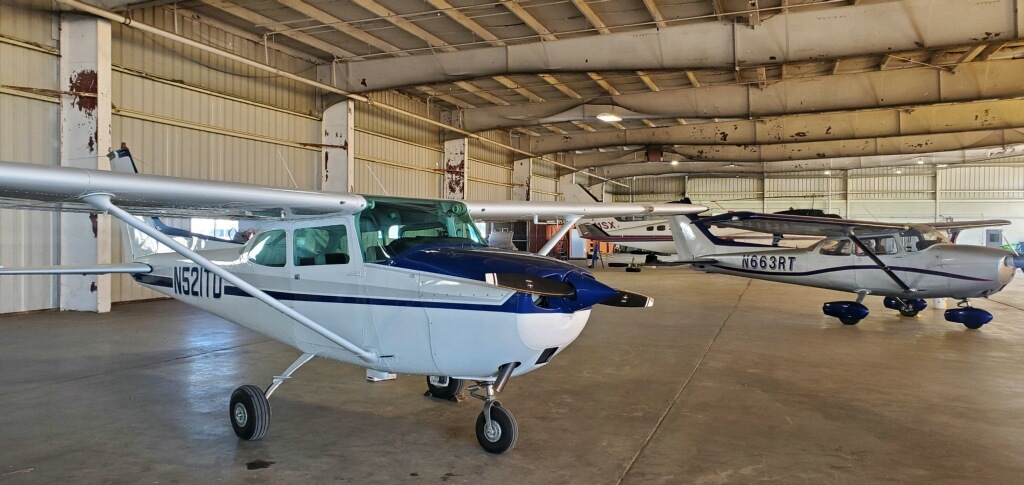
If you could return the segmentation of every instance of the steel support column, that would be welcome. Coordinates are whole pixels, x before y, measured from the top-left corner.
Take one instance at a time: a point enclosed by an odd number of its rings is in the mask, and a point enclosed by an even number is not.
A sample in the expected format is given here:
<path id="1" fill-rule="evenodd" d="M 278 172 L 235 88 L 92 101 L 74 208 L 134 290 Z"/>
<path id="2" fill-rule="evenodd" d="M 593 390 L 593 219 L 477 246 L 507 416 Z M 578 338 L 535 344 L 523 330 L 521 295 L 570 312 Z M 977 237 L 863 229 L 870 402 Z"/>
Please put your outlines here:
<path id="1" fill-rule="evenodd" d="M 110 169 L 106 155 L 111 147 L 111 26 L 107 19 L 65 13 L 60 16 L 60 89 L 66 92 L 61 98 L 60 164 L 64 166 L 93 169 Z M 111 255 L 109 217 L 105 215 L 61 213 L 60 218 L 60 261 L 61 265 L 90 266 L 110 263 Z M 62 275 L 60 279 L 60 310 L 109 312 L 111 303 L 111 275 Z"/>
<path id="2" fill-rule="evenodd" d="M 444 157 L 443 164 L 444 176 L 441 193 L 443 198 L 448 199 L 462 200 L 466 198 L 467 167 L 468 157 L 468 138 L 462 137 L 444 141 Z M 460 129 L 462 128 L 462 117 L 460 112 L 446 111 L 441 114 L 441 121 Z"/>
<path id="3" fill-rule="evenodd" d="M 333 105 L 324 111 L 323 120 L 321 189 L 327 192 L 348 193 L 353 192 L 354 174 L 354 154 L 349 145 L 354 135 L 353 101 L 346 100 Z"/>

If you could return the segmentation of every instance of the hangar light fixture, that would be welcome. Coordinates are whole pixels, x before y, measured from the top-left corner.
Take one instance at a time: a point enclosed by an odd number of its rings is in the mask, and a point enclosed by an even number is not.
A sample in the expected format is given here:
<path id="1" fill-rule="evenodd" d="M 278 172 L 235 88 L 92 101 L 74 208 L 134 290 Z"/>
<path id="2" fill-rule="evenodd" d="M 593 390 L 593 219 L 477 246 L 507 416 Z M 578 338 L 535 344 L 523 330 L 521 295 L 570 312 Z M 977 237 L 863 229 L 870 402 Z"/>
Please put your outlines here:
<path id="1" fill-rule="evenodd" d="M 831 171 L 829 170 L 824 170 L 823 173 L 823 175 L 831 175 Z"/>
<path id="2" fill-rule="evenodd" d="M 602 121 L 611 123 L 612 122 L 617 122 L 622 121 L 621 117 L 613 113 L 601 113 L 597 115 L 597 119 Z"/>

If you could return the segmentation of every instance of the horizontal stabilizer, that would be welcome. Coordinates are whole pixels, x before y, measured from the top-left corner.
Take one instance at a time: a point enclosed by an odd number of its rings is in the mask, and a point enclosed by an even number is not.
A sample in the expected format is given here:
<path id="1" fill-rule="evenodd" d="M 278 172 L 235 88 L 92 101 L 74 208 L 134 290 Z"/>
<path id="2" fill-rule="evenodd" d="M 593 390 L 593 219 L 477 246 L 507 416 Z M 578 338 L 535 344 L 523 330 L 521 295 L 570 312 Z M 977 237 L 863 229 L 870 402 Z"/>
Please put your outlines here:
<path id="1" fill-rule="evenodd" d="M 715 259 L 705 258 L 700 259 L 696 259 L 680 261 L 669 262 L 667 263 L 676 264 L 714 264 L 719 262 Z"/>
<path id="2" fill-rule="evenodd" d="M 602 302 L 601 304 L 610 306 L 636 308 L 649 307 L 653 306 L 653 299 L 647 296 L 637 293 L 622 290 L 618 290 L 619 292 L 617 295 Z"/>
<path id="3" fill-rule="evenodd" d="M 493 285 L 526 293 L 535 294 L 545 296 L 568 297 L 573 296 L 576 291 L 572 285 L 556 280 L 520 273 L 487 273 L 485 277 L 486 282 Z"/>
<path id="4" fill-rule="evenodd" d="M 122 263 L 118 264 L 113 264 L 89 266 L 52 266 L 25 268 L 7 268 L 0 266 L 0 275 L 50 275 L 59 274 L 80 275 L 117 274 L 133 274 L 148 273 L 152 272 L 152 267 L 146 264 L 140 263 Z"/>

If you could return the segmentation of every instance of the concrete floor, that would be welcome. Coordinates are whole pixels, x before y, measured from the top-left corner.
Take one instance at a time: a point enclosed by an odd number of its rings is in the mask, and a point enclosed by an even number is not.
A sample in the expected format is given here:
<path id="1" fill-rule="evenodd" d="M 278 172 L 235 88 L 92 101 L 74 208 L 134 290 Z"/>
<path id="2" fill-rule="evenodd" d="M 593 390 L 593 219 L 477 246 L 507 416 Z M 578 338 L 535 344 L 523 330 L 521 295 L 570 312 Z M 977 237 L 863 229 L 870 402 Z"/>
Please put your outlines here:
<path id="1" fill-rule="evenodd" d="M 655 296 L 656 306 L 646 311 L 599 307 L 579 340 L 544 369 L 513 380 L 500 398 L 519 420 L 521 434 L 516 448 L 506 455 L 492 456 L 479 449 L 473 429 L 480 402 L 446 403 L 423 397 L 424 378 L 404 376 L 386 383 L 367 384 L 362 369 L 317 359 L 306 365 L 272 397 L 274 416 L 268 435 L 260 442 L 239 442 L 228 423 L 227 400 L 232 389 L 245 382 L 265 386 L 297 357 L 297 352 L 247 330 L 172 301 L 117 306 L 109 315 L 49 312 L 0 318 L 0 483 L 198 483 L 260 481 L 279 483 L 754 483 L 1022 483 L 1024 471 L 1024 277 L 991 300 L 975 302 L 995 315 L 994 323 L 977 332 L 943 321 L 940 311 L 929 308 L 916 318 L 905 318 L 881 306 L 881 297 L 867 300 L 873 314 L 853 328 L 820 314 L 822 302 L 846 298 L 838 293 L 669 268 L 627 274 L 621 269 L 597 270 L 600 280 Z M 249 469 L 249 463 L 272 462 L 267 468 Z"/>

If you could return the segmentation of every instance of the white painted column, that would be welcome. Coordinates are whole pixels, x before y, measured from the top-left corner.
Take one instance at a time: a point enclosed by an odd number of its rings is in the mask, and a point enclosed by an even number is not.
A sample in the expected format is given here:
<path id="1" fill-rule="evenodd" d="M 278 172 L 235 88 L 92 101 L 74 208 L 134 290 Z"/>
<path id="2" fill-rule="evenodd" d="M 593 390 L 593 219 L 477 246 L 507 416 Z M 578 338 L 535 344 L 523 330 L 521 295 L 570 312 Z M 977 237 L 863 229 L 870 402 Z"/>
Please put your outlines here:
<path id="1" fill-rule="evenodd" d="M 60 89 L 70 93 L 61 96 L 60 165 L 65 166 L 109 170 L 109 162 L 106 156 L 111 148 L 111 28 L 108 20 L 62 12 L 60 34 Z M 60 218 L 60 264 L 65 265 L 79 265 L 88 266 L 110 263 L 110 219 L 104 215 L 61 213 Z M 109 312 L 111 303 L 110 275 L 92 276 L 66 275 L 60 277 L 60 310 Z"/>
<path id="2" fill-rule="evenodd" d="M 327 108 L 324 112 L 323 120 L 321 190 L 328 192 L 336 192 L 341 193 L 354 191 L 354 150 L 350 149 L 350 144 L 354 137 L 354 121 L 352 101 L 342 101 Z"/>
<path id="3" fill-rule="evenodd" d="M 444 157 L 443 161 L 444 177 L 442 184 L 442 199 L 466 200 L 468 149 L 468 138 L 461 137 L 444 141 Z M 441 114 L 441 121 L 456 128 L 462 129 L 462 119 L 461 112 L 446 111 Z"/>
<path id="4" fill-rule="evenodd" d="M 533 158 L 529 159 L 517 160 L 513 162 L 512 181 L 512 200 L 531 200 L 531 190 L 532 166 Z"/>

